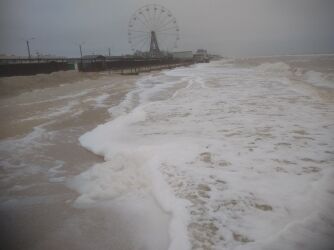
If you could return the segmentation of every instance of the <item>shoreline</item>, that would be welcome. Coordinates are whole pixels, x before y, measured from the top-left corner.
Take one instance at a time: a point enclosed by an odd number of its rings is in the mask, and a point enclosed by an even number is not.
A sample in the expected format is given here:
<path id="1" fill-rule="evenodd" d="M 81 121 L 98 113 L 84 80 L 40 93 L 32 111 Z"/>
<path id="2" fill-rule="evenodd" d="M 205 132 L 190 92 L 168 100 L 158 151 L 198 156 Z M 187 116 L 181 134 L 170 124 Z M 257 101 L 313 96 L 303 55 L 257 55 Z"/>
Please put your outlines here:
<path id="1" fill-rule="evenodd" d="M 134 72 L 131 68 L 127 68 L 120 70 L 107 70 L 95 72 L 80 72 L 76 70 L 58 71 L 47 74 L 40 74 L 24 76 L 14 76 L 0 77 L 0 98 L 5 98 L 14 96 L 22 94 L 31 91 L 48 88 L 56 87 L 63 84 L 69 84 L 74 83 L 80 81 L 97 80 L 104 77 L 117 76 L 136 76 L 140 74 L 153 74 L 156 72 L 160 72 L 167 69 L 171 69 L 179 67 L 187 67 L 191 65 L 187 64 L 175 64 L 171 65 L 150 66 L 147 70 L 147 67 L 142 67 L 134 68 Z"/>
<path id="2" fill-rule="evenodd" d="M 48 74 L 40 74 L 28 76 L 20 76 L 0 77 L 0 98 L 4 98 L 16 96 L 28 92 L 40 89 L 50 88 L 59 86 L 63 84 L 67 84 L 74 83 L 81 81 L 90 80 L 96 80 L 102 77 L 107 75 L 105 72 L 101 73 L 84 73 L 73 70 L 67 71 L 61 71 L 55 72 Z"/>
<path id="3" fill-rule="evenodd" d="M 80 249 L 87 249 L 92 244 L 91 240 L 101 249 L 105 249 L 109 245 L 118 245 L 120 249 L 132 249 L 134 243 L 142 244 L 146 237 L 138 226 L 147 223 L 147 230 L 155 233 L 160 245 L 167 244 L 163 231 L 168 234 L 163 226 L 168 220 L 154 204 L 148 200 L 150 206 L 141 208 L 141 219 L 136 218 L 136 211 L 125 213 L 118 204 L 104 204 L 89 208 L 76 208 L 71 205 L 80 195 L 68 187 L 67 182 L 77 175 L 95 165 L 103 162 L 102 158 L 88 151 L 79 144 L 78 139 L 81 135 L 91 130 L 101 123 L 113 119 L 108 111 L 109 107 L 117 106 L 122 100 L 133 88 L 139 76 L 126 76 L 99 74 L 93 76 L 93 80 L 86 78 L 66 84 L 62 81 L 57 82 L 57 78 L 46 88 L 38 88 L 32 91 L 26 91 L 0 99 L 0 114 L 8 118 L 1 122 L 1 134 L 0 149 L 2 156 L 2 167 L 4 171 L 0 187 L 2 191 L 0 210 L 3 229 L 7 229 L 1 238 L 4 246 L 8 249 L 57 249 L 61 248 Z M 132 232 L 136 227 L 133 223 L 129 223 L 129 219 L 138 223 L 137 231 L 143 236 L 138 236 Z M 156 214 L 155 218 L 159 226 L 148 215 Z M 70 225 L 74 223 L 81 229 L 75 229 Z M 92 227 L 97 219 L 98 228 Z M 108 232 L 102 232 L 108 227 Z M 23 84 L 26 77 L 22 77 Z M 15 150 L 17 154 L 11 154 Z M 110 236 L 111 231 L 114 236 Z"/>

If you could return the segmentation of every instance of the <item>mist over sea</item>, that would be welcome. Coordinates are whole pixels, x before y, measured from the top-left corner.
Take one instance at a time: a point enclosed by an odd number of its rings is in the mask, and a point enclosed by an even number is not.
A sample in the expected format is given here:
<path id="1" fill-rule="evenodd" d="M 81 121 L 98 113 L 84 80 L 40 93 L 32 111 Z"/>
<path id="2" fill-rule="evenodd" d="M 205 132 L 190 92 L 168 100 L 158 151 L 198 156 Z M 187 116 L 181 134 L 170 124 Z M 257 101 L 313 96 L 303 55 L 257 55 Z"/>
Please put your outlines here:
<path id="1" fill-rule="evenodd" d="M 85 79 L 72 75 L 57 81 L 51 80 L 52 86 L 44 88 L 48 80 L 44 77 L 45 85 L 36 84 L 41 76 L 27 77 L 27 84 L 20 78 L 2 79 L 1 86 L 7 94 L 0 99 L 0 112 L 2 116 L 0 149 L 1 157 L 0 202 L 1 222 L 3 229 L 2 241 L 7 249 L 108 249 L 119 250 L 142 249 L 152 250 L 161 249 L 179 250 L 194 249 L 309 249 L 333 249 L 334 227 L 334 185 L 334 56 L 277 57 L 246 59 L 229 59 L 140 75 L 123 77 L 114 74 L 100 73 Z M 25 85 L 26 91 L 18 93 L 12 88 Z"/>

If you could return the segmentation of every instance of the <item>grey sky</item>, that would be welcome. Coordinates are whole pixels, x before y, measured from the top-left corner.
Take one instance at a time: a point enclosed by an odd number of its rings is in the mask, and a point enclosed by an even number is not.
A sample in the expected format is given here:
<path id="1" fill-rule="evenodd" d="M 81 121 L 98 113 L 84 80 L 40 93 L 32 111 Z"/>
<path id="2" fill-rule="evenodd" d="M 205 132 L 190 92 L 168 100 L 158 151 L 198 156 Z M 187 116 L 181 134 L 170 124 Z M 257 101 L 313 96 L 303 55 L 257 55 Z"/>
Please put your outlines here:
<path id="1" fill-rule="evenodd" d="M 78 43 L 84 42 L 84 53 L 97 53 L 106 54 L 109 46 L 114 54 L 124 54 L 130 52 L 127 35 L 128 20 L 135 10 L 146 4 L 153 3 L 161 4 L 172 11 L 178 22 L 180 29 L 180 37 L 179 50 L 194 50 L 198 48 L 206 48 L 211 52 L 229 56 L 314 53 L 334 53 L 334 0 L 160 0 L 154 1 L 132 0 L 9 0 L 0 0 L 0 53 L 26 55 L 25 38 L 36 37 L 31 43 L 31 48 L 33 52 L 47 53 L 68 56 L 79 56 Z"/>

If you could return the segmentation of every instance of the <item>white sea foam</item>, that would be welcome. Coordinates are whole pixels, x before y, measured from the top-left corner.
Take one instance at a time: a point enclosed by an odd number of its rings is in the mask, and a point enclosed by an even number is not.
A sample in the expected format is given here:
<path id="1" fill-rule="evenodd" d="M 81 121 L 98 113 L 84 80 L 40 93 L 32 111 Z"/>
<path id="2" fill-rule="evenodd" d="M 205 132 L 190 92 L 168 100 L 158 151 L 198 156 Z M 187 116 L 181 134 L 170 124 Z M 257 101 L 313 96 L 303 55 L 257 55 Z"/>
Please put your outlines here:
<path id="1" fill-rule="evenodd" d="M 95 107 L 98 108 L 108 107 L 109 106 L 103 103 L 110 97 L 110 94 L 104 93 L 100 95 L 93 98 L 89 98 L 85 100 L 85 102 L 90 101 L 94 101 L 95 103 Z"/>
<path id="2" fill-rule="evenodd" d="M 128 94 L 121 106 L 110 110 L 115 119 L 94 129 L 81 137 L 79 142 L 94 153 L 104 156 L 106 162 L 96 165 L 73 179 L 70 185 L 81 193 L 76 202 L 76 206 L 85 206 L 122 198 L 131 201 L 131 197 L 146 197 L 153 195 L 163 209 L 171 215 L 170 230 L 170 249 L 180 250 L 193 248 L 198 249 L 315 249 L 319 246 L 328 249 L 332 246 L 329 240 L 333 235 L 334 218 L 332 212 L 333 191 L 330 183 L 333 178 L 333 131 L 332 120 L 328 118 L 328 112 L 333 112 L 333 105 L 320 103 L 318 99 L 301 94 L 288 85 L 289 69 L 285 64 L 263 65 L 254 69 L 245 69 L 220 62 L 166 71 L 161 75 L 144 77 L 137 84 L 137 88 Z M 173 94 L 165 94 L 172 88 L 179 89 Z M 309 247 L 304 246 L 311 240 Z"/>
<path id="3" fill-rule="evenodd" d="M 139 104 L 144 104 L 150 101 L 154 101 L 154 98 L 163 99 L 162 92 L 168 92 L 168 89 L 172 89 L 173 87 L 185 82 L 187 78 L 177 78 L 177 79 L 160 75 L 156 76 L 149 75 L 142 78 L 136 82 L 136 87 L 126 95 L 124 99 L 120 104 L 109 109 L 109 112 L 114 118 L 128 113 Z M 169 97 L 167 95 L 165 98 Z"/>
<path id="4" fill-rule="evenodd" d="M 326 75 L 322 73 L 314 71 L 309 71 L 305 73 L 304 78 L 306 81 L 317 87 L 321 87 L 334 88 L 334 75 Z"/>
<path id="5" fill-rule="evenodd" d="M 59 117 L 65 114 L 70 113 L 74 110 L 74 108 L 80 104 L 78 101 L 69 101 L 66 105 L 58 107 L 52 107 L 43 113 L 32 116 L 28 118 L 22 119 L 20 120 L 23 121 L 27 121 L 41 119 L 50 119 L 54 118 Z M 76 114 L 76 112 L 72 115 Z"/>
<path id="6" fill-rule="evenodd" d="M 31 102 L 18 104 L 21 106 L 34 105 L 39 104 L 43 104 L 47 102 L 55 102 L 69 99 L 73 99 L 87 95 L 92 90 L 86 90 L 82 91 L 78 92 L 80 93 L 65 95 L 55 97 L 51 97 L 45 100 Z M 37 91 L 46 91 L 44 90 L 40 90 L 40 89 Z"/>
<path id="7" fill-rule="evenodd" d="M 42 139 L 52 138 L 55 132 L 51 131 L 47 131 L 44 127 L 50 124 L 52 122 L 48 122 L 43 124 L 33 127 L 32 131 L 26 135 L 22 137 L 14 138 L 9 138 L 1 141 L 0 144 L 0 149 L 1 151 L 11 153 L 9 152 L 21 151 L 29 149 L 29 147 L 34 146 L 38 146 L 43 147 L 41 146 L 49 145 L 46 139 L 44 142 Z"/>
<path id="8" fill-rule="evenodd" d="M 275 63 L 264 63 L 258 66 L 257 67 L 258 70 L 273 72 L 285 72 L 290 70 L 290 66 L 285 63 L 281 62 L 277 62 Z"/>

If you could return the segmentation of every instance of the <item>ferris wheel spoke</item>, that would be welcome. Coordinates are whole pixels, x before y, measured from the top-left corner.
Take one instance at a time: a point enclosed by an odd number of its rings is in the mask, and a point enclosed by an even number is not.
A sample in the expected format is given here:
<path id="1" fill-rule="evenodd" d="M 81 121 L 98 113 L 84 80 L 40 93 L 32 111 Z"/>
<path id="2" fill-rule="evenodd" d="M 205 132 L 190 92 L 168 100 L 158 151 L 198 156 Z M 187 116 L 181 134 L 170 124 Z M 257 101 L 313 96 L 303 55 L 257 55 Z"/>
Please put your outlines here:
<path id="1" fill-rule="evenodd" d="M 161 8 L 159 12 L 159 10 L 157 7 L 157 10 L 155 12 L 155 24 L 154 29 L 156 29 L 159 24 L 159 21 L 162 13 L 163 13 Z"/>
<path id="2" fill-rule="evenodd" d="M 141 33 L 145 33 L 149 34 L 151 32 L 139 30 L 129 30 L 129 32 L 136 32 Z"/>
<path id="3" fill-rule="evenodd" d="M 157 26 L 159 26 L 161 19 L 162 13 L 165 13 L 161 10 L 157 19 Z"/>
<path id="4" fill-rule="evenodd" d="M 161 32 L 172 30 L 175 30 L 175 32 L 178 32 L 177 28 L 178 30 L 178 27 L 176 26 L 172 27 L 167 27 L 161 30 L 157 30 L 158 33 Z"/>
<path id="5" fill-rule="evenodd" d="M 179 35 L 176 33 L 169 33 L 161 32 L 157 32 L 157 35 L 161 36 L 162 35 L 169 36 L 173 36 L 177 37 Z"/>
<path id="6" fill-rule="evenodd" d="M 142 16 L 144 17 L 145 21 L 147 24 L 148 29 L 151 30 L 151 25 L 149 21 L 149 20 L 144 13 L 144 11 L 142 11 Z"/>
<path id="7" fill-rule="evenodd" d="M 147 49 L 148 45 L 147 47 L 148 43 L 148 39 L 146 39 L 141 43 L 140 44 L 138 47 L 139 49 L 137 50 L 142 51 L 143 48 L 144 50 L 146 46 Z"/>
<path id="8" fill-rule="evenodd" d="M 168 25 L 168 26 L 161 28 L 158 30 L 156 31 L 159 32 L 164 32 L 169 30 L 173 30 L 174 28 L 175 32 L 178 32 L 179 31 L 178 28 L 179 30 L 178 26 L 172 26 Z"/>
<path id="9" fill-rule="evenodd" d="M 156 13 L 157 9 L 154 5 L 154 22 L 156 26 Z M 154 28 L 155 28 L 155 27 L 154 26 Z"/>
<path id="10" fill-rule="evenodd" d="M 161 48 L 164 50 L 168 50 L 168 46 L 166 46 L 166 45 L 164 41 L 165 40 L 159 39 L 158 41 L 161 46 L 162 44 Z"/>
<path id="11" fill-rule="evenodd" d="M 137 37 L 135 38 L 134 38 L 130 41 L 132 41 L 134 45 L 139 41 L 144 39 L 148 39 L 150 37 Z"/>
<path id="12" fill-rule="evenodd" d="M 163 12 L 164 13 L 161 18 L 158 24 L 158 26 L 160 26 L 170 18 L 168 15 L 169 14 L 165 12 L 167 11 Z"/>
<path id="13" fill-rule="evenodd" d="M 149 29 L 147 25 L 143 20 L 138 17 L 137 16 L 136 20 L 139 20 L 140 24 L 142 24 L 142 27 L 141 28 Z M 137 26 L 139 25 L 135 25 Z M 139 27 L 135 27 L 137 28 Z"/>
<path id="14" fill-rule="evenodd" d="M 141 13 L 141 15 L 144 19 L 144 21 L 147 25 L 148 29 L 150 29 L 150 26 L 148 25 L 150 25 L 148 21 L 146 15 L 145 17 L 144 11 L 141 11 L 140 15 Z"/>
<path id="15" fill-rule="evenodd" d="M 148 13 L 150 13 L 150 17 L 151 19 L 150 18 L 152 25 L 152 29 L 154 29 L 155 23 L 155 19 L 154 8 Z"/>
<path id="16" fill-rule="evenodd" d="M 152 12 L 151 19 L 150 18 L 152 25 L 152 30 L 154 30 L 156 26 L 156 17 L 154 12 Z"/>
<path id="17" fill-rule="evenodd" d="M 146 47 L 144 46 L 147 45 L 148 41 L 148 39 L 145 39 L 143 44 L 140 46 L 140 50 Z"/>
<path id="18" fill-rule="evenodd" d="M 138 39 L 134 42 L 132 44 L 133 47 L 135 47 L 142 43 L 143 41 L 147 39 L 145 36 L 144 38 Z"/>
<path id="19" fill-rule="evenodd" d="M 136 14 L 136 19 L 139 20 L 139 21 L 145 28 L 149 29 L 149 27 L 147 21 L 146 21 L 144 16 L 142 15 L 144 14 L 138 14 L 137 16 Z M 137 24 L 139 24 L 138 21 Z"/>
<path id="20" fill-rule="evenodd" d="M 158 28 L 162 26 L 169 18 L 168 14 L 167 16 L 163 17 L 162 18 L 159 24 L 158 23 Z"/>
<path id="21" fill-rule="evenodd" d="M 146 9 L 148 16 L 149 19 L 148 19 L 152 24 L 152 17 L 150 8 L 148 8 Z"/>
<path id="22" fill-rule="evenodd" d="M 173 22 L 176 22 L 175 19 L 170 19 L 172 20 L 169 20 L 163 24 L 164 25 L 159 26 L 157 30 L 164 29 L 162 28 L 168 27 L 169 24 L 174 25 L 172 24 L 176 24 Z"/>
<path id="23" fill-rule="evenodd" d="M 153 9 L 152 17 L 153 29 L 154 30 L 156 26 L 156 10 Z"/>
<path id="24" fill-rule="evenodd" d="M 149 33 L 137 33 L 131 34 L 130 32 L 130 36 L 132 37 L 145 36 L 149 36 Z"/>
<path id="25" fill-rule="evenodd" d="M 149 36 L 145 34 L 146 35 L 143 35 L 131 36 L 132 41 L 133 39 L 137 39 L 146 37 L 150 37 Z"/>
<path id="26" fill-rule="evenodd" d="M 138 15 L 137 18 L 149 31 L 150 29 L 149 24 L 148 24 L 146 19 L 144 15 L 144 20 L 142 20 Z"/>
<path id="27" fill-rule="evenodd" d="M 147 38 L 148 37 L 140 37 L 142 38 L 137 38 L 133 40 L 132 45 L 135 46 L 139 44 L 137 43 L 139 43 Z"/>
<path id="28" fill-rule="evenodd" d="M 139 31 L 133 30 L 129 30 L 128 33 L 130 35 L 148 35 L 149 33 L 150 32 L 144 31 Z"/>
<path id="29" fill-rule="evenodd" d="M 170 23 L 166 23 L 163 25 L 158 27 L 156 30 L 158 32 L 170 27 L 174 25 Z"/>

